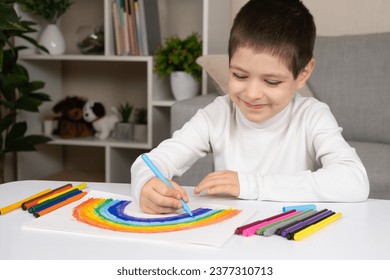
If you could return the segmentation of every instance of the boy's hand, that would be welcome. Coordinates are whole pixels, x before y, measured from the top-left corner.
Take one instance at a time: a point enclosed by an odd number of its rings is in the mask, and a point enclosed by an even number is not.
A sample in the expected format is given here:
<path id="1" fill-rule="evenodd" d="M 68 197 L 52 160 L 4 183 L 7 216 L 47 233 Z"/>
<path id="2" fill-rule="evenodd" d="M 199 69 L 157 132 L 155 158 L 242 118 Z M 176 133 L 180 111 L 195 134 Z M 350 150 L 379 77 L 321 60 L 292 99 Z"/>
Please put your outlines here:
<path id="1" fill-rule="evenodd" d="M 155 177 L 145 183 L 141 190 L 140 197 L 140 204 L 141 210 L 146 213 L 153 214 L 160 214 L 171 213 L 182 207 L 180 200 L 181 197 L 185 202 L 189 201 L 186 193 L 183 188 L 176 183 L 170 180 L 170 182 L 174 188 L 169 187 L 162 181 Z"/>
<path id="2" fill-rule="evenodd" d="M 229 170 L 223 170 L 219 171 L 213 172 L 207 175 L 197 186 L 194 190 L 194 194 L 198 194 L 203 191 L 207 191 L 207 194 L 211 195 L 218 194 L 228 194 L 233 196 L 238 197 L 240 191 L 240 187 L 237 172 Z"/>

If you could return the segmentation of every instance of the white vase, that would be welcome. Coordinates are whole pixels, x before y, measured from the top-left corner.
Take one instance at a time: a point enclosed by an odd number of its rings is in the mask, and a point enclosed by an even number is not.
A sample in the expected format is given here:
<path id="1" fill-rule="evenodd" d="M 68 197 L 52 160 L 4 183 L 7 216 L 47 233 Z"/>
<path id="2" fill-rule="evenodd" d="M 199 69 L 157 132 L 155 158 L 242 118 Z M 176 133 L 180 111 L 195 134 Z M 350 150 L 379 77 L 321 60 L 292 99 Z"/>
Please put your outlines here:
<path id="1" fill-rule="evenodd" d="M 200 82 L 196 79 L 190 74 L 186 72 L 182 71 L 175 71 L 170 74 L 170 80 L 172 92 L 176 100 L 182 100 L 194 97 L 199 93 L 200 86 Z"/>
<path id="2" fill-rule="evenodd" d="M 59 55 L 64 53 L 65 51 L 65 41 L 61 31 L 56 24 L 49 24 L 43 31 L 38 41 L 39 44 L 43 46 L 48 50 L 50 55 Z M 41 53 L 45 54 L 46 53 L 40 50 Z"/>

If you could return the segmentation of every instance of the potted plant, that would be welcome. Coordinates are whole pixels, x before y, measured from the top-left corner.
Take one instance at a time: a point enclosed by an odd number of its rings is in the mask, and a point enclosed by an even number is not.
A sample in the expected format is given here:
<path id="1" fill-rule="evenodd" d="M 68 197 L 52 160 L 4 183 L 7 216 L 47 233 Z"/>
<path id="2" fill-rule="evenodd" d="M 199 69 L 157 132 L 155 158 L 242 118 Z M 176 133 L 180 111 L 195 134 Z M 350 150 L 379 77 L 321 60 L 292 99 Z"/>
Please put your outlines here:
<path id="1" fill-rule="evenodd" d="M 201 66 L 196 63 L 197 58 L 202 55 L 202 43 L 198 34 L 194 33 L 184 39 L 179 38 L 177 35 L 166 39 L 164 45 L 157 49 L 155 53 L 155 72 L 159 74 L 160 78 L 164 78 L 169 75 L 173 94 L 176 100 L 181 100 L 193 97 L 198 94 L 200 86 L 199 87 L 202 70 Z"/>
<path id="2" fill-rule="evenodd" d="M 147 140 L 147 109 L 145 108 L 137 108 L 135 112 L 135 117 L 134 136 L 134 140 L 138 142 L 146 142 Z"/>
<path id="3" fill-rule="evenodd" d="M 16 0 L 20 5 L 22 10 L 31 14 L 39 17 L 45 20 L 48 24 L 42 32 L 38 41 L 42 46 L 46 47 L 51 55 L 57 55 L 65 53 L 65 43 L 64 38 L 57 24 L 58 20 L 67 10 L 73 3 L 73 1 L 67 0 L 38 0 L 40 1 L 32 0 Z"/>
<path id="4" fill-rule="evenodd" d="M 9 153 L 13 154 L 15 161 L 16 152 L 23 151 L 34 151 L 36 145 L 47 142 L 50 138 L 40 135 L 26 135 L 27 129 L 27 123 L 23 121 L 18 121 L 17 116 L 20 111 L 38 112 L 39 107 L 43 102 L 51 100 L 48 95 L 40 92 L 44 85 L 43 81 L 30 81 L 29 75 L 25 67 L 18 63 L 19 51 L 25 48 L 24 46 L 14 46 L 14 37 L 23 38 L 37 47 L 43 49 L 36 41 L 27 35 L 37 31 L 31 27 L 35 24 L 33 22 L 20 21 L 14 9 L 14 1 L 2 1 L 0 4 L 0 183 L 4 182 L 5 156 Z"/>
<path id="5" fill-rule="evenodd" d="M 133 125 L 130 121 L 130 119 L 133 108 L 127 101 L 126 103 L 122 104 L 117 107 L 118 112 L 120 116 L 120 120 L 117 124 L 116 122 L 115 131 L 115 138 L 118 140 L 132 140 L 133 134 Z"/>

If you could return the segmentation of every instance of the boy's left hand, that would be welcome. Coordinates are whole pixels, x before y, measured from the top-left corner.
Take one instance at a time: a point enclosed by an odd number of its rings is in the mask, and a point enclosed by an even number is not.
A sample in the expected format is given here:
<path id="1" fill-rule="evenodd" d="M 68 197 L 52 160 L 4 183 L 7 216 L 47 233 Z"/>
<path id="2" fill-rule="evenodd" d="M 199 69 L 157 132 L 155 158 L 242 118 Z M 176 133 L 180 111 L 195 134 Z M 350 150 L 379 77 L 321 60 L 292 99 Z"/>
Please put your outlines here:
<path id="1" fill-rule="evenodd" d="M 194 194 L 198 194 L 203 191 L 207 191 L 207 194 L 211 195 L 218 194 L 228 194 L 233 196 L 238 197 L 240 192 L 240 188 L 238 176 L 237 172 L 229 170 L 223 170 L 219 171 L 213 172 L 204 177 L 194 190 Z"/>

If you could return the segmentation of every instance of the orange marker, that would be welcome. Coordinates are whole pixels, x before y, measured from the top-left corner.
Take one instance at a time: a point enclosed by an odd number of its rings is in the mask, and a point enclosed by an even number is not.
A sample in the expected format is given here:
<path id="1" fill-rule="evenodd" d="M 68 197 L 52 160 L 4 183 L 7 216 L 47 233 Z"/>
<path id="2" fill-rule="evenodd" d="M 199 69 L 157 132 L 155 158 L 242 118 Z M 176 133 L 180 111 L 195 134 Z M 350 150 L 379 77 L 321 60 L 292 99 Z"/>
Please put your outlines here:
<path id="1" fill-rule="evenodd" d="M 76 189 L 81 190 L 85 188 L 87 186 L 86 183 L 83 183 L 76 186 L 60 190 L 58 193 L 55 193 L 48 196 L 39 200 L 38 203 L 39 204 L 43 203 L 44 202 L 57 197 L 64 194 Z"/>
<path id="2" fill-rule="evenodd" d="M 21 206 L 23 210 L 26 210 L 31 207 L 37 205 L 40 200 L 48 197 L 52 195 L 64 191 L 62 190 L 66 190 L 72 187 L 72 184 L 66 184 L 66 185 L 59 187 L 49 192 L 34 198 L 28 200 L 23 203 L 22 204 Z"/>
<path id="3" fill-rule="evenodd" d="M 66 205 L 76 201 L 80 199 L 86 195 L 88 193 L 86 192 L 82 192 L 78 194 L 63 201 L 59 203 L 45 209 L 39 212 L 35 212 L 33 215 L 37 218 L 49 213 L 53 211 Z"/>

